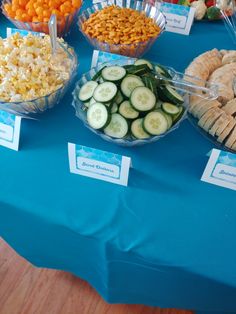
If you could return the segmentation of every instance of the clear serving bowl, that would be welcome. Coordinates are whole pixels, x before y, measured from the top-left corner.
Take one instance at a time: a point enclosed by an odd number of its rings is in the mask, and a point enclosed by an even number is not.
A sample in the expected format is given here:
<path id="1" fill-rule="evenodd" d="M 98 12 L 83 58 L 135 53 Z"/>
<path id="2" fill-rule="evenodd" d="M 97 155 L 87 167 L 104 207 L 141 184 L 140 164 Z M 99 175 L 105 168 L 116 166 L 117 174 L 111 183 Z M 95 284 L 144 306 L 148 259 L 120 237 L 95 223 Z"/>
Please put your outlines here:
<path id="1" fill-rule="evenodd" d="M 0 110 L 6 111 L 13 114 L 18 115 L 25 117 L 29 117 L 35 114 L 41 113 L 53 107 L 58 104 L 61 99 L 65 94 L 73 81 L 77 73 L 78 61 L 76 54 L 73 48 L 69 46 L 70 45 L 65 46 L 61 43 L 59 43 L 60 47 L 61 47 L 68 53 L 68 57 L 72 60 L 72 67 L 69 80 L 66 81 L 62 87 L 51 93 L 42 97 L 30 100 L 25 101 L 13 102 L 0 101 Z"/>
<path id="2" fill-rule="evenodd" d="M 137 58 L 140 57 L 148 51 L 160 35 L 164 32 L 165 28 L 166 22 L 165 16 L 155 7 L 148 3 L 144 1 L 123 0 L 121 5 L 120 0 L 108 0 L 94 5 L 81 13 L 78 20 L 78 25 L 80 30 L 89 43 L 94 47 L 99 50 L 117 54 L 124 55 Z M 92 38 L 84 33 L 82 29 L 82 24 L 89 18 L 91 14 L 113 4 L 121 7 L 134 9 L 140 12 L 145 12 L 147 17 L 151 17 L 160 28 L 160 32 L 157 37 L 152 38 L 147 41 L 137 43 L 129 44 L 109 44 L 105 42 L 101 42 L 94 38 Z"/>
<path id="3" fill-rule="evenodd" d="M 19 29 L 23 29 L 29 31 L 39 32 L 49 34 L 48 23 L 46 22 L 25 22 L 17 20 L 9 16 L 4 7 L 5 4 L 11 4 L 11 0 L 3 0 L 2 3 L 1 8 L 3 15 Z M 83 0 L 81 2 L 81 7 L 77 10 L 63 18 L 57 18 L 57 36 L 59 37 L 63 37 L 69 33 L 73 24 L 77 21 L 79 14 L 80 8 L 82 7 L 83 1 Z"/>
<path id="4" fill-rule="evenodd" d="M 236 154 L 236 151 L 233 150 L 227 147 L 223 144 L 218 142 L 216 137 L 211 135 L 198 125 L 198 121 L 200 121 L 191 114 L 192 113 L 187 112 L 187 118 L 196 130 L 204 137 L 208 140 L 216 147 L 221 150 L 224 150 L 229 152 L 232 153 Z"/>
<path id="5" fill-rule="evenodd" d="M 162 135 L 158 136 L 153 136 L 147 139 L 135 139 L 130 136 L 120 139 L 113 138 L 107 135 L 103 132 L 98 130 L 93 129 L 87 122 L 86 111 L 85 111 L 83 102 L 80 101 L 77 96 L 81 88 L 86 82 L 91 81 L 93 77 L 102 67 L 111 65 L 115 65 L 117 64 L 121 66 L 134 63 L 134 60 L 130 59 L 131 60 L 115 61 L 111 62 L 102 64 L 92 69 L 88 72 L 84 74 L 80 80 L 76 84 L 76 86 L 73 92 L 73 101 L 72 105 L 75 109 L 76 115 L 83 123 L 87 128 L 105 140 L 109 142 L 114 143 L 118 145 L 129 147 L 136 146 L 140 146 L 146 144 L 155 142 L 160 139 L 164 137 L 170 133 L 178 128 L 181 122 L 185 119 L 186 115 L 186 109 L 182 116 L 174 126 Z M 187 107 L 187 103 L 188 97 L 186 97 L 185 108 Z"/>

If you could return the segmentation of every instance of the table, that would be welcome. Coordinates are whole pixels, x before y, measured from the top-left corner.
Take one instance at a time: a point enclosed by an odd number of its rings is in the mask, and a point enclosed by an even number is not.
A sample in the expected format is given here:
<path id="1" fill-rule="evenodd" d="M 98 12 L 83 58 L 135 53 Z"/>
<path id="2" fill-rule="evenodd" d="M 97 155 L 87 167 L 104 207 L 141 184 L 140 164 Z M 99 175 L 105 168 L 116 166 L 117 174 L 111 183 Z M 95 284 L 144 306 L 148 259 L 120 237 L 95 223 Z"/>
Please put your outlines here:
<path id="1" fill-rule="evenodd" d="M 174 132 L 167 137 L 153 144 L 135 148 L 123 148 L 104 141 L 85 128 L 75 116 L 71 103 L 71 91 L 69 91 L 59 106 L 43 114 L 38 121 L 23 120 L 22 124 L 21 141 L 21 149 L 18 153 L 0 146 L 0 235 L 20 254 L 36 266 L 58 269 L 68 271 L 86 280 L 110 303 L 140 303 L 154 306 L 182 308 L 225 313 L 236 311 L 236 227 L 235 192 L 230 190 L 204 183 L 200 179 L 207 161 L 207 153 L 214 146 L 204 138 L 186 121 Z M 193 26 L 191 36 L 187 36 L 165 33 L 156 43 L 145 58 L 175 67 L 182 72 L 190 61 L 201 52 L 214 48 L 234 48 L 221 22 L 199 22 Z M 133 162 L 128 188 L 119 186 L 69 173 L 67 142 L 77 143 L 129 156 Z M 92 50 L 75 27 L 68 39 L 69 43 L 76 47 L 80 63 L 78 76 L 89 70 Z M 10 25 L 1 15 L 0 20 L 0 35 L 5 36 L 5 26 Z"/>

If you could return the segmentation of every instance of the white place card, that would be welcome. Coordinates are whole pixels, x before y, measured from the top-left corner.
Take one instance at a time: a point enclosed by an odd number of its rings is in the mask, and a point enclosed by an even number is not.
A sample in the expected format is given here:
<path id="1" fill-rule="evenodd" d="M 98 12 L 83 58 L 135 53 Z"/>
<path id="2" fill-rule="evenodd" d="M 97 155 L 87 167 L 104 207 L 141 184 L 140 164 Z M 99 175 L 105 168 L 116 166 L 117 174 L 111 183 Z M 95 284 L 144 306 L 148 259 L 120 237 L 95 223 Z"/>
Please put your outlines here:
<path id="1" fill-rule="evenodd" d="M 236 190 L 236 154 L 231 153 L 215 149 L 213 149 L 206 167 L 201 179 L 203 181 L 220 186 L 234 190 Z"/>
<path id="2" fill-rule="evenodd" d="M 14 150 L 18 150 L 19 146 L 20 129 L 21 123 L 21 118 L 17 116 L 10 114 L 9 113 L 4 111 L 0 111 L 0 145 Z"/>
<path id="3" fill-rule="evenodd" d="M 166 25 L 166 31 L 185 35 L 189 35 L 193 23 L 195 11 L 195 8 L 190 7 L 176 4 L 162 2 L 162 3 L 157 2 L 157 6 L 160 10 L 165 15 L 167 24 Z"/>
<path id="4" fill-rule="evenodd" d="M 84 176 L 101 180 L 120 185 L 127 186 L 128 183 L 129 171 L 131 164 L 131 159 L 128 157 L 88 147 L 74 144 L 72 143 L 68 143 L 69 164 L 71 173 L 78 174 Z"/>

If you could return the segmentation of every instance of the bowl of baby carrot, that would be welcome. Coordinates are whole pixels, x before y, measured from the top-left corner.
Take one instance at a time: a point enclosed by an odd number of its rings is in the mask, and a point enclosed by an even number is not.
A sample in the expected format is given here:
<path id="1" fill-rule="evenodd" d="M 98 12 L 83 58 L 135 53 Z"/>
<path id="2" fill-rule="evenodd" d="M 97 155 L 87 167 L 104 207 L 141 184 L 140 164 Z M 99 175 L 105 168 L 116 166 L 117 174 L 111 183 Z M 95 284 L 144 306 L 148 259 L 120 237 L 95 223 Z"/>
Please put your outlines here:
<path id="1" fill-rule="evenodd" d="M 78 20 L 78 25 L 80 30 L 90 44 L 97 49 L 117 54 L 125 55 L 131 57 L 139 57 L 146 53 L 163 32 L 165 28 L 166 20 L 163 14 L 155 7 L 145 1 L 123 0 L 124 1 L 108 0 L 94 5 L 81 13 Z"/>
<path id="2" fill-rule="evenodd" d="M 2 5 L 2 11 L 6 18 L 8 18 L 16 27 L 20 29 L 24 29 L 30 31 L 40 32 L 48 34 L 49 33 L 48 24 L 51 14 L 55 14 L 57 17 L 57 33 L 58 37 L 62 37 L 66 35 L 70 30 L 72 25 L 78 17 L 80 9 L 84 0 L 3 0 Z"/>

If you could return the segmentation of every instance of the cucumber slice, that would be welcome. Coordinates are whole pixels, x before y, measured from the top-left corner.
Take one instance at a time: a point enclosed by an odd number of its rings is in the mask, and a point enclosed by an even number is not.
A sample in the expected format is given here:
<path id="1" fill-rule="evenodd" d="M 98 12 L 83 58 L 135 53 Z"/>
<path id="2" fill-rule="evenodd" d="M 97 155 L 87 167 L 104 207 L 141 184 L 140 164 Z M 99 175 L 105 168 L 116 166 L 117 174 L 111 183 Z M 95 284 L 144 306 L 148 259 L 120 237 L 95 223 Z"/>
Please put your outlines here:
<path id="1" fill-rule="evenodd" d="M 178 122 L 181 118 L 183 115 L 185 111 L 185 108 L 182 106 L 180 106 L 179 109 L 179 113 L 175 115 L 172 117 L 173 123 L 174 124 Z"/>
<path id="2" fill-rule="evenodd" d="M 113 103 L 112 107 L 111 108 L 111 113 L 115 113 L 118 112 L 118 107 L 117 103 Z"/>
<path id="3" fill-rule="evenodd" d="M 167 78 L 172 78 L 168 71 L 164 66 L 158 64 L 156 65 L 155 66 L 155 71 L 160 74 L 166 77 Z"/>
<path id="4" fill-rule="evenodd" d="M 101 76 L 103 69 L 107 66 L 105 66 L 99 70 L 93 77 L 92 79 L 93 81 L 97 81 Z"/>
<path id="5" fill-rule="evenodd" d="M 133 108 L 128 100 L 125 101 L 121 103 L 119 108 L 119 112 L 124 118 L 129 119 L 135 119 L 139 116 L 139 112 L 137 111 Z"/>
<path id="6" fill-rule="evenodd" d="M 146 132 L 144 131 L 143 126 L 143 118 L 139 118 L 139 119 L 134 120 L 131 125 L 131 133 L 135 138 L 140 139 L 146 139 L 150 137 L 150 135 Z"/>
<path id="7" fill-rule="evenodd" d="M 110 121 L 108 111 L 105 105 L 100 103 L 96 103 L 89 107 L 89 108 L 87 112 L 87 120 L 89 125 L 94 129 L 101 129 L 105 127 Z"/>
<path id="8" fill-rule="evenodd" d="M 144 76 L 143 75 L 142 79 L 146 87 L 150 89 L 155 95 L 156 97 L 157 95 L 157 81 L 154 76 L 150 75 L 152 74 L 148 74 Z"/>
<path id="9" fill-rule="evenodd" d="M 111 137 L 117 138 L 121 138 L 125 137 L 128 132 L 128 124 L 125 118 L 120 115 L 121 114 L 115 113 L 111 115 L 111 120 L 107 127 L 104 129 L 104 133 Z"/>
<path id="10" fill-rule="evenodd" d="M 102 72 L 102 76 L 105 81 L 115 82 L 119 82 L 120 81 L 125 77 L 126 73 L 126 72 L 125 68 L 118 66 L 109 66 L 105 68 L 104 68 Z"/>
<path id="11" fill-rule="evenodd" d="M 165 117 L 167 120 L 168 125 L 168 129 L 170 129 L 172 126 L 173 122 L 172 117 L 168 114 L 164 112 L 162 112 L 165 116 Z"/>
<path id="12" fill-rule="evenodd" d="M 148 113 L 145 117 L 143 121 L 143 126 L 145 131 L 151 135 L 160 135 L 164 133 L 168 130 L 168 123 L 166 118 L 164 114 L 158 111 L 155 111 Z"/>
<path id="13" fill-rule="evenodd" d="M 138 111 L 148 111 L 152 110 L 155 106 L 156 102 L 156 97 L 154 93 L 149 89 L 146 87 L 138 87 L 133 90 L 133 91 L 130 98 L 130 101 L 133 107 Z"/>
<path id="14" fill-rule="evenodd" d="M 153 69 L 153 68 L 152 64 L 148 61 L 144 59 L 139 59 L 135 61 L 134 65 L 138 66 L 139 65 L 147 65 L 152 71 Z"/>
<path id="15" fill-rule="evenodd" d="M 179 112 L 179 107 L 170 103 L 166 102 L 165 101 L 162 105 L 162 107 L 163 111 L 167 113 L 167 114 L 174 115 L 178 114 Z"/>
<path id="16" fill-rule="evenodd" d="M 88 102 L 92 97 L 95 90 L 98 86 L 98 83 L 94 81 L 90 81 L 86 83 L 81 87 L 78 97 L 80 101 L 84 102 Z"/>
<path id="17" fill-rule="evenodd" d="M 161 90 L 162 90 L 162 92 L 167 99 L 172 103 L 177 104 L 177 105 L 180 104 L 184 103 L 184 100 L 182 96 L 177 92 L 169 85 L 164 85 L 166 86 L 163 86 Z"/>
<path id="18" fill-rule="evenodd" d="M 132 75 L 134 76 L 127 76 L 122 80 L 121 85 L 121 90 L 124 96 L 128 97 L 129 98 L 131 94 L 136 87 L 144 86 L 144 84 L 140 79 L 139 77 Z"/>
<path id="19" fill-rule="evenodd" d="M 114 99 L 117 93 L 117 87 L 114 83 L 110 82 L 104 82 L 96 87 L 95 91 L 94 89 L 93 98 L 98 102 L 105 103 L 110 102 Z"/>
<path id="20" fill-rule="evenodd" d="M 163 111 L 163 110 L 159 108 L 160 109 L 154 110 L 158 112 L 159 112 L 164 115 L 167 120 L 168 125 L 168 129 L 170 129 L 172 127 L 173 123 L 172 116 L 171 116 Z"/>
<path id="21" fill-rule="evenodd" d="M 128 71 L 132 69 L 133 70 L 135 66 L 133 64 L 130 64 L 122 66 L 127 70 L 125 71 Z"/>
<path id="22" fill-rule="evenodd" d="M 132 74 L 127 74 L 126 77 L 134 77 L 140 79 L 142 82 L 142 78 L 136 75 Z"/>
<path id="23" fill-rule="evenodd" d="M 121 92 L 119 90 L 116 97 L 115 96 L 115 101 L 118 105 L 124 101 L 124 98 Z"/>
<path id="24" fill-rule="evenodd" d="M 133 65 L 132 67 L 126 68 L 127 73 L 130 74 L 139 75 L 143 75 L 147 73 L 150 73 L 151 69 L 149 68 L 147 64 L 143 64 L 141 65 Z"/>

